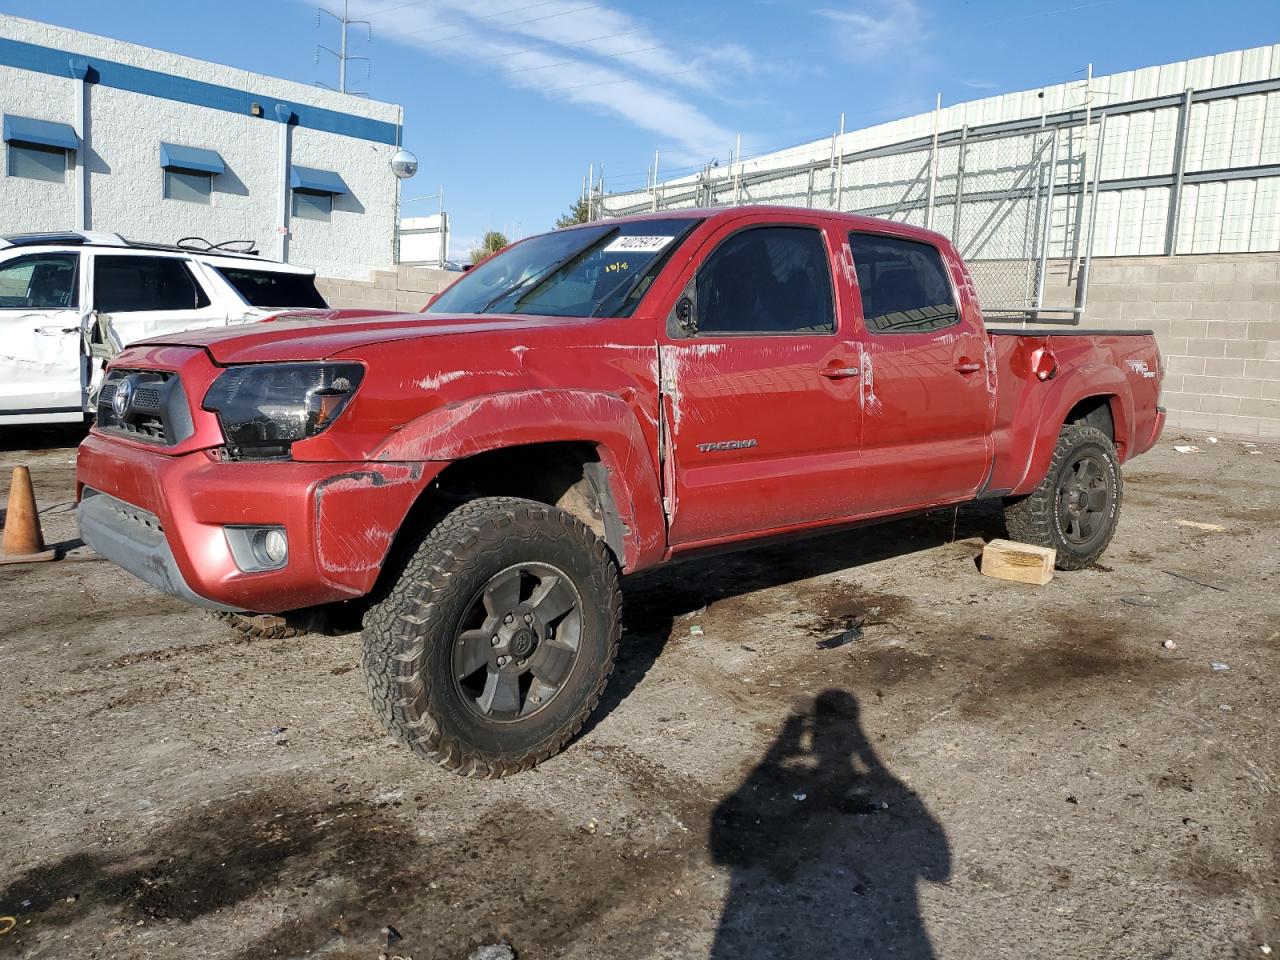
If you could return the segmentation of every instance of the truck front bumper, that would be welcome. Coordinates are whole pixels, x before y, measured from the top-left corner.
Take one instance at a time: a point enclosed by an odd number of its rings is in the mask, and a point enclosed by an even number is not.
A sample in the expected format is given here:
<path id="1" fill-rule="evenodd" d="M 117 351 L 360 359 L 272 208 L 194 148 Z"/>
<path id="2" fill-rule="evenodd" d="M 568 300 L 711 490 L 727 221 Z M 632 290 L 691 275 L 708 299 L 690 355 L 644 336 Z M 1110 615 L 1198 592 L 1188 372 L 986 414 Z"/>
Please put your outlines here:
<path id="1" fill-rule="evenodd" d="M 278 613 L 361 596 L 371 591 L 393 540 L 414 501 L 445 463 L 390 463 L 226 462 L 203 450 L 172 456 L 94 432 L 81 444 L 77 465 L 78 518 L 82 540 L 97 552 L 161 591 L 211 609 Z M 288 543 L 288 560 L 276 570 L 243 570 L 228 531 L 256 527 L 282 528 Z"/>

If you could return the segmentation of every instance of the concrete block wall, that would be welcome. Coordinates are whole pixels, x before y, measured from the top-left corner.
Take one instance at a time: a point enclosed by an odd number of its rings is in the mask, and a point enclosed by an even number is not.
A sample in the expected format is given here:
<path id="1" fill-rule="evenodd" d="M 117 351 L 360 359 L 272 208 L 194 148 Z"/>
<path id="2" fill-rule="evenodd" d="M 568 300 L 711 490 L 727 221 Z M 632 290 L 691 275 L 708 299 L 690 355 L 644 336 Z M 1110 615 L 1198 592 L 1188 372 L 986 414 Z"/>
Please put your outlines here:
<path id="1" fill-rule="evenodd" d="M 1169 429 L 1268 438 L 1280 437 L 1280 252 L 1178 256 L 1095 258 L 1092 263 L 1087 310 L 1082 326 L 1128 329 L 1147 328 L 1154 330 L 1166 365 L 1164 393 Z M 1045 305 L 1063 306 L 1074 303 L 1074 289 L 1066 261 L 1052 263 L 1046 285 Z"/>
<path id="2" fill-rule="evenodd" d="M 419 312 L 431 295 L 439 291 L 459 277 L 460 273 L 428 268 L 400 266 L 396 271 L 375 271 L 368 281 L 356 281 L 343 278 L 317 277 L 317 287 L 330 305 L 336 307 L 381 310 L 396 312 Z"/>

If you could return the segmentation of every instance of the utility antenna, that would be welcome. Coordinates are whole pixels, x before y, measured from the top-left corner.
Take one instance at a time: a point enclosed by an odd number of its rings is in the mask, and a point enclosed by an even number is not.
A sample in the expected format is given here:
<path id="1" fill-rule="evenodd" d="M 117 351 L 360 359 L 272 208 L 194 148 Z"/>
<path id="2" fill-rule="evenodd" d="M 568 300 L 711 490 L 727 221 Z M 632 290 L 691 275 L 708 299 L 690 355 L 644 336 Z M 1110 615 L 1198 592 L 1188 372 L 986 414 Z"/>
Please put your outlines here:
<path id="1" fill-rule="evenodd" d="M 366 26 L 368 43 L 372 40 L 370 21 L 364 20 L 352 20 L 349 16 L 349 0 L 343 0 L 341 16 L 323 7 L 317 8 L 316 23 L 318 29 L 321 24 L 321 14 L 328 15 L 341 25 L 340 49 L 336 51 L 322 44 L 317 45 L 315 60 L 319 64 L 321 50 L 330 54 L 339 61 L 339 91 L 343 93 L 353 93 L 347 89 L 347 66 L 349 61 L 360 60 L 366 62 L 366 79 L 368 79 L 370 59 L 366 56 L 355 56 L 348 53 L 348 35 L 349 27 L 362 25 Z M 366 95 L 358 92 L 353 95 Z M 320 86 L 328 86 L 321 82 Z"/>

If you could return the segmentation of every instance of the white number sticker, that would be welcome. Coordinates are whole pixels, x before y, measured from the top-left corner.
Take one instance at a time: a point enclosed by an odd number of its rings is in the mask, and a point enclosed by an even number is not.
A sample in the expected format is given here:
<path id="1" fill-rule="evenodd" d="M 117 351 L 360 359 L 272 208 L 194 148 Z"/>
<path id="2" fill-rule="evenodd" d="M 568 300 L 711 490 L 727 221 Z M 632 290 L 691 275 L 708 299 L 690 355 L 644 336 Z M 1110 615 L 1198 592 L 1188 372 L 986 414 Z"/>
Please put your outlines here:
<path id="1" fill-rule="evenodd" d="M 617 237 L 604 248 L 604 252 L 655 252 L 660 250 L 674 239 L 669 236 L 644 236 L 634 235 Z"/>

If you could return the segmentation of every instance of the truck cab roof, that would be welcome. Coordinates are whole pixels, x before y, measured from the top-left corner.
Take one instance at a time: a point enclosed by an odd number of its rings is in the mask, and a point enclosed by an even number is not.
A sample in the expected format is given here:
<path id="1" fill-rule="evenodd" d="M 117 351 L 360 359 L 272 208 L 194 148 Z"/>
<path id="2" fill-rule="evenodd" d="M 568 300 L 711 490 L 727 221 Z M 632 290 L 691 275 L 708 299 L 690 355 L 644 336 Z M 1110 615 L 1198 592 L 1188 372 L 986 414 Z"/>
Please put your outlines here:
<path id="1" fill-rule="evenodd" d="M 936 244 L 948 242 L 944 235 L 932 230 L 899 221 L 856 214 L 793 206 L 756 204 L 722 207 L 687 208 L 646 212 L 576 225 L 568 229 L 651 220 L 699 219 L 712 223 L 727 221 L 777 217 L 803 217 L 817 221 L 822 220 L 846 223 L 850 230 L 889 233 Z"/>

